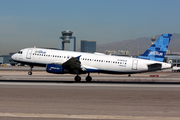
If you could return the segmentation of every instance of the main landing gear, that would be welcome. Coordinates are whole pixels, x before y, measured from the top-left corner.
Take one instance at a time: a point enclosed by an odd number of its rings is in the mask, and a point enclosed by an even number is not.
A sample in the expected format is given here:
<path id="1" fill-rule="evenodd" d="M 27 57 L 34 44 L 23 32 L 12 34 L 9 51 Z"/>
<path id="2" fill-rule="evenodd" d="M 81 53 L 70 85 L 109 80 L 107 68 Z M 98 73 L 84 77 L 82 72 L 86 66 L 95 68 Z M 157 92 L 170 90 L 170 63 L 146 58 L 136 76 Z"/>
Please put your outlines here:
<path id="1" fill-rule="evenodd" d="M 86 76 L 86 81 L 89 82 L 93 81 L 92 80 L 92 77 L 90 76 L 89 75 L 90 74 L 89 72 L 87 77 Z"/>
<path id="2" fill-rule="evenodd" d="M 30 66 L 30 72 L 29 70 L 28 75 L 32 75 L 32 70 L 33 66 Z"/>
<path id="3" fill-rule="evenodd" d="M 76 82 L 80 82 L 81 81 L 81 77 L 78 75 L 74 78 Z"/>
<path id="4" fill-rule="evenodd" d="M 77 77 L 76 75 L 74 79 L 76 82 L 80 82 L 81 81 L 81 77 L 77 74 Z M 89 82 L 93 81 L 92 80 L 92 78 L 89 74 L 90 74 L 89 72 L 87 77 L 86 76 L 86 81 Z"/>

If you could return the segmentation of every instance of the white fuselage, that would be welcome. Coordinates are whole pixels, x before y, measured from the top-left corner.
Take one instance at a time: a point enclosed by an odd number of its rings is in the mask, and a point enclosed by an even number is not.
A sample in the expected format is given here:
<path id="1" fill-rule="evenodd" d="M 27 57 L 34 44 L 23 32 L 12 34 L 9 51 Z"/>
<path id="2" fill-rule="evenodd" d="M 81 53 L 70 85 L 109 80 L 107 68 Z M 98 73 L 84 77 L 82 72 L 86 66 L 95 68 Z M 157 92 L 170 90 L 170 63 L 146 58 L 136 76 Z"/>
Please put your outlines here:
<path id="1" fill-rule="evenodd" d="M 58 63 L 62 64 L 68 60 L 72 57 L 79 57 L 79 60 L 81 63 L 82 68 L 84 68 L 88 71 L 89 69 L 89 72 L 98 72 L 96 71 L 103 72 L 101 71 L 108 73 L 129 73 L 129 74 L 133 73 L 137 73 L 151 71 L 148 69 L 148 65 L 155 64 L 161 64 L 161 69 L 164 69 L 171 68 L 171 64 L 156 61 L 141 59 L 128 57 L 116 56 L 105 55 L 96 53 L 95 54 L 79 52 L 65 51 L 61 50 L 57 50 L 40 48 L 28 48 L 24 49 L 21 49 L 22 53 L 17 53 L 12 56 L 12 59 L 16 61 L 25 63 L 30 64 L 35 64 L 46 65 L 52 63 Z"/>

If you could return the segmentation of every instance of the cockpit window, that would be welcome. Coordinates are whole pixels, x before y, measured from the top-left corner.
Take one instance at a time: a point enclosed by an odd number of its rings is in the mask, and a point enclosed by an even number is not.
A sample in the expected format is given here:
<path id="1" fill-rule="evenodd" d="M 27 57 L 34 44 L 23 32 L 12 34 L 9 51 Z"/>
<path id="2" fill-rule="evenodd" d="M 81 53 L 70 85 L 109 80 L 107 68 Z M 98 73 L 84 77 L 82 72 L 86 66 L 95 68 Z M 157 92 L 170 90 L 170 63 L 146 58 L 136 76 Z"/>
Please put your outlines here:
<path id="1" fill-rule="evenodd" d="M 24 52 L 20 51 L 17 53 L 21 54 Z"/>

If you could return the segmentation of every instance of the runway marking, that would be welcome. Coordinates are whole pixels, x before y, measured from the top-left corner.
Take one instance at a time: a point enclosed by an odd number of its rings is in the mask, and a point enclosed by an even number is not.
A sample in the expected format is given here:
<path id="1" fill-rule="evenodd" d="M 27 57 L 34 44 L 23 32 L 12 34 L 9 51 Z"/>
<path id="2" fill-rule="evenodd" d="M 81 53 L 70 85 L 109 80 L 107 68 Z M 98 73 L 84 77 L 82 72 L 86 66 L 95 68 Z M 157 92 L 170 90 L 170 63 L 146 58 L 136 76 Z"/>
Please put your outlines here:
<path id="1" fill-rule="evenodd" d="M 19 85 L 26 86 L 24 85 L 29 86 L 77 86 L 84 87 L 82 86 L 89 87 L 87 86 L 91 87 L 95 86 L 93 87 L 139 87 L 144 88 L 146 87 L 153 88 L 151 87 L 156 88 L 180 88 L 180 85 L 175 85 L 169 84 L 163 85 L 165 84 L 116 84 L 106 83 L 108 84 L 101 83 L 103 84 L 99 83 L 31 83 L 25 82 L 27 83 L 21 82 L 23 83 L 9 82 L 0 82 L 0 85 Z"/>
<path id="2" fill-rule="evenodd" d="M 0 113 L 0 116 L 3 117 L 22 117 L 27 118 L 25 117 L 41 118 L 63 118 L 84 119 L 116 119 L 121 120 L 119 119 L 128 120 L 163 120 L 161 119 L 166 120 L 179 120 L 179 117 L 159 117 L 143 116 L 125 116 L 109 115 L 75 115 L 59 114 L 43 114 L 27 113 Z"/>

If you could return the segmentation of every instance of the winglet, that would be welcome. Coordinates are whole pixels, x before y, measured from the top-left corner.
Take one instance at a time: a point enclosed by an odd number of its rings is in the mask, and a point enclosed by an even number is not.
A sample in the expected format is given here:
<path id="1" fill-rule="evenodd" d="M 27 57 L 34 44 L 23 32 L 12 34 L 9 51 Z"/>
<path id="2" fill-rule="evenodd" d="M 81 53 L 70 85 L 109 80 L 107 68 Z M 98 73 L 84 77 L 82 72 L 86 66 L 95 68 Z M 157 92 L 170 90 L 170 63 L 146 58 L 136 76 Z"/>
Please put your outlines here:
<path id="1" fill-rule="evenodd" d="M 75 58 L 79 59 L 78 60 L 80 59 L 81 55 Z"/>
<path id="2" fill-rule="evenodd" d="M 164 34 L 162 35 L 157 39 L 153 45 L 150 46 L 152 47 L 150 47 L 140 56 L 138 58 L 146 59 L 151 60 L 163 62 L 166 52 L 168 48 L 168 46 L 170 42 L 172 35 L 173 34 Z"/>

